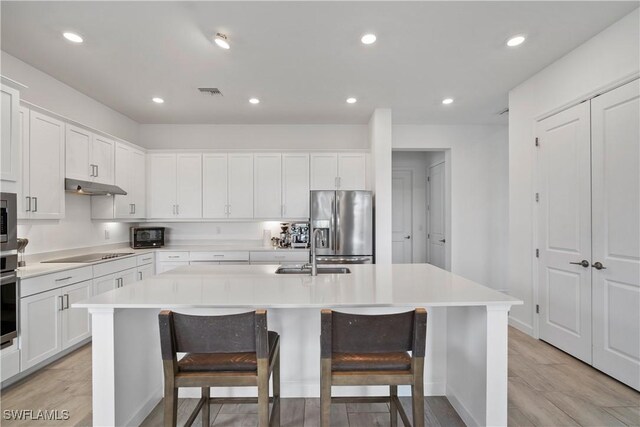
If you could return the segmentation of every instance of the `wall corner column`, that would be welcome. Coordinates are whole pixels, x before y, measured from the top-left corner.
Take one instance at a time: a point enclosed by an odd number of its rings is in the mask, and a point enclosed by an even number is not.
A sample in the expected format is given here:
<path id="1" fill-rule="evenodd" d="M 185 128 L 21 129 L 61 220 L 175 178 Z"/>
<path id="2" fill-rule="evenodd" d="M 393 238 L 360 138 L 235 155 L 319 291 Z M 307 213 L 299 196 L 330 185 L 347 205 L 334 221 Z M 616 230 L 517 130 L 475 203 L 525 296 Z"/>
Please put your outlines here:
<path id="1" fill-rule="evenodd" d="M 377 264 L 391 264 L 392 260 L 391 244 L 392 240 L 392 194 L 391 190 L 392 182 L 392 110 L 387 108 L 376 108 L 369 121 L 369 134 L 372 164 L 371 173 L 374 196 L 375 240 L 375 259 Z"/>

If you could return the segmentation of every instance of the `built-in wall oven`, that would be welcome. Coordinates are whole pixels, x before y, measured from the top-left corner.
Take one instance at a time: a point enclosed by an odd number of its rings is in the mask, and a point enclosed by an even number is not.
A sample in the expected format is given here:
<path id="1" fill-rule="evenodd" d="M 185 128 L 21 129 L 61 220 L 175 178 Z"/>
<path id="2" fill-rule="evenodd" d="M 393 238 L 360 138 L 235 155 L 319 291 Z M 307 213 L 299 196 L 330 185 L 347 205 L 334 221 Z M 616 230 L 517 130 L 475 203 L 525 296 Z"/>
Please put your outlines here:
<path id="1" fill-rule="evenodd" d="M 18 329 L 18 322 L 19 290 L 17 274 L 17 213 L 16 194 L 2 192 L 0 196 L 0 310 L 0 349 L 10 346 L 17 337 Z"/>

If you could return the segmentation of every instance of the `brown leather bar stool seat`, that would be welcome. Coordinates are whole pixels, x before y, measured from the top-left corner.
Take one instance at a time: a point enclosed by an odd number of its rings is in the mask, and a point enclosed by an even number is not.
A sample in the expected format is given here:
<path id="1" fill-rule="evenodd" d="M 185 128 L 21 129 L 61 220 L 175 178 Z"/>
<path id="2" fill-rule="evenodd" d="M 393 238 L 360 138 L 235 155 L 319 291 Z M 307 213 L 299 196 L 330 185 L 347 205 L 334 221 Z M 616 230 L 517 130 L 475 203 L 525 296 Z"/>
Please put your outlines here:
<path id="1" fill-rule="evenodd" d="M 424 427 L 424 401 L 423 380 L 427 315 L 424 309 L 419 308 L 410 312 L 386 315 L 362 315 L 342 313 L 329 310 L 322 310 L 321 319 L 321 427 L 330 426 L 330 403 L 388 402 L 390 406 L 390 421 L 392 427 L 397 426 L 397 417 L 399 413 L 405 426 L 412 426 L 398 398 L 397 385 L 410 385 L 412 393 L 413 427 Z M 371 397 L 331 397 L 332 386 L 352 386 L 355 385 L 389 385 L 389 396 Z"/>
<path id="2" fill-rule="evenodd" d="M 164 426 L 176 426 L 177 416 L 178 387 L 201 387 L 202 396 L 193 412 L 188 419 L 184 426 L 191 426 L 198 413 L 202 409 L 202 425 L 208 427 L 210 420 L 209 407 L 211 403 L 258 403 L 259 427 L 280 426 L 280 366 L 279 335 L 275 332 L 267 330 L 266 311 L 262 310 L 234 315 L 216 316 L 194 316 L 176 313 L 164 310 L 159 315 L 160 333 L 165 383 L 164 412 Z M 231 387 L 234 386 L 258 386 L 258 398 L 210 398 L 210 387 Z M 269 399 L 269 380 L 273 373 L 273 398 Z M 177 361 L 177 353 L 187 353 L 181 360 Z M 274 403 L 269 416 L 269 402 Z"/>

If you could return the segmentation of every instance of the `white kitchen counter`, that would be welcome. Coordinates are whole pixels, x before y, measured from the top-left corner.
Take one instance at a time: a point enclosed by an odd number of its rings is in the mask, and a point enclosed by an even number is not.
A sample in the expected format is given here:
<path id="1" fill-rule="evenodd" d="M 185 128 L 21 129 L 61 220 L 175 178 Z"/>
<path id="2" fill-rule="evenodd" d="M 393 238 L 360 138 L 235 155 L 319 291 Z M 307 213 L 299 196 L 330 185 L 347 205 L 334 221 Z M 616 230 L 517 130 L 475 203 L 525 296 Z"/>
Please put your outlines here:
<path id="1" fill-rule="evenodd" d="M 154 249 L 160 251 L 183 251 L 194 252 L 237 251 L 249 251 L 282 252 L 309 252 L 309 248 L 275 248 L 271 246 L 236 244 L 219 244 L 201 245 L 195 244 L 181 245 L 177 244 L 175 245 L 167 245 L 161 248 Z"/>
<path id="2" fill-rule="evenodd" d="M 281 333 L 281 388 L 283 397 L 314 397 L 319 395 L 319 356 L 320 308 L 332 308 L 355 313 L 387 313 L 403 311 L 416 307 L 426 307 L 428 312 L 427 341 L 424 382 L 426 395 L 446 395 L 467 425 L 487 425 L 498 426 L 507 424 L 507 343 L 508 309 L 521 301 L 427 264 L 399 265 L 348 265 L 353 273 L 341 275 L 275 275 L 276 265 L 208 266 L 187 266 L 93 297 L 72 307 L 87 307 L 92 315 L 93 345 L 93 425 L 138 425 L 162 398 L 162 370 L 158 329 L 158 311 L 168 309 L 194 314 L 230 314 L 261 308 L 267 308 L 269 328 Z M 389 392 L 387 387 L 337 387 L 336 394 L 378 395 Z M 253 388 L 230 388 L 214 390 L 217 396 L 244 396 L 256 394 Z M 181 389 L 181 396 L 194 396 L 194 389 Z M 399 387 L 400 394 L 407 394 L 407 387 Z"/>

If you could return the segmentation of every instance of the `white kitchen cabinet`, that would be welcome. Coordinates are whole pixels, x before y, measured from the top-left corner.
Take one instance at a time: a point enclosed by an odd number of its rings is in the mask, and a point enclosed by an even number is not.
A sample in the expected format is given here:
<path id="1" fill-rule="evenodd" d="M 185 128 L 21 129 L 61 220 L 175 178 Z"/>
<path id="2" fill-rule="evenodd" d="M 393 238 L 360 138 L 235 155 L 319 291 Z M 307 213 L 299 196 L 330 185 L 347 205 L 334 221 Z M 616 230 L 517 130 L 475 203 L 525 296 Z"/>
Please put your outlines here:
<path id="1" fill-rule="evenodd" d="M 246 154 L 233 153 L 228 155 L 228 218 L 253 218 L 253 195 L 254 191 L 253 172 L 253 154 Z"/>
<path id="2" fill-rule="evenodd" d="M 23 217 L 33 219 L 59 219 L 64 217 L 65 208 L 64 177 L 65 148 L 64 123 L 31 109 L 29 113 L 29 127 L 28 138 L 23 141 L 23 163 L 22 204 L 24 213 Z"/>
<path id="3" fill-rule="evenodd" d="M 227 209 L 228 201 L 227 197 L 228 191 L 228 177 L 227 154 L 211 153 L 203 154 L 203 217 L 213 219 L 222 219 L 227 218 Z"/>
<path id="4" fill-rule="evenodd" d="M 90 337 L 91 335 L 91 328 L 90 315 L 86 308 L 71 308 L 73 304 L 91 297 L 92 293 L 92 281 L 90 280 L 64 287 L 61 291 L 63 300 L 62 304 L 64 308 L 61 312 L 61 326 L 62 336 L 61 341 L 62 349 L 68 348 Z"/>
<path id="5" fill-rule="evenodd" d="M 23 107 L 19 107 L 19 129 L 20 161 L 21 171 L 19 174 L 17 184 L 15 188 L 17 195 L 17 219 L 28 219 L 30 216 L 30 212 L 26 210 L 29 206 L 30 198 L 28 198 L 29 180 L 29 164 L 28 160 L 29 140 L 29 127 L 30 109 Z M 3 182 L 3 187 L 7 186 Z"/>
<path id="6" fill-rule="evenodd" d="M 114 184 L 114 165 L 115 141 L 101 136 L 79 127 L 67 124 L 66 127 L 66 149 L 65 176 L 68 178 L 101 183 L 106 184 Z"/>
<path id="7" fill-rule="evenodd" d="M 282 192 L 282 155 L 279 153 L 256 153 L 254 156 L 254 218 L 266 219 L 281 218 L 283 215 Z"/>
<path id="8" fill-rule="evenodd" d="M 309 163 L 309 154 L 305 153 L 284 153 L 282 156 L 282 201 L 283 207 L 282 218 L 309 218 L 309 194 L 310 186 Z"/>
<path id="9" fill-rule="evenodd" d="M 23 371 L 47 359 L 62 350 L 62 341 L 60 315 L 63 305 L 60 288 L 21 298 L 20 303 L 20 316 L 21 364 L 21 370 Z"/>
<path id="10" fill-rule="evenodd" d="M 131 268 L 126 270 L 125 270 L 99 277 L 93 280 L 93 295 L 97 295 L 117 288 L 126 286 L 136 282 L 138 279 L 137 268 Z"/>
<path id="11" fill-rule="evenodd" d="M 1 117 L 0 130 L 0 180 L 17 182 L 20 177 L 20 135 L 19 104 L 20 92 L 13 88 L 3 85 L 0 88 L 1 103 L 0 106 Z"/>
<path id="12" fill-rule="evenodd" d="M 311 169 L 311 190 L 366 190 L 366 153 L 312 153 L 310 157 Z"/>
<path id="13" fill-rule="evenodd" d="M 146 166 L 145 153 L 127 144 L 116 142 L 114 151 L 115 155 L 115 173 L 114 184 L 126 191 L 127 195 L 103 196 L 91 196 L 92 219 L 133 219 L 144 218 L 146 214 Z"/>
<path id="14" fill-rule="evenodd" d="M 208 219 L 253 218 L 254 199 L 253 162 L 253 154 L 245 153 L 213 154 L 203 154 L 203 189 L 202 193 L 203 203 L 203 216 Z"/>
<path id="15" fill-rule="evenodd" d="M 277 250 L 271 251 L 254 251 L 250 252 L 250 260 L 251 264 L 259 265 L 264 264 L 297 265 L 301 265 L 309 262 L 309 251 L 299 251 Z"/>
<path id="16" fill-rule="evenodd" d="M 154 275 L 155 275 L 155 266 L 152 262 L 152 264 L 149 264 L 137 267 L 137 280 L 143 280 Z"/>
<path id="17" fill-rule="evenodd" d="M 149 184 L 148 207 L 148 218 L 202 218 L 202 154 L 177 154 L 153 153 L 148 156 L 148 180 Z"/>
<path id="18" fill-rule="evenodd" d="M 171 262 L 158 262 L 157 264 L 156 271 L 157 275 L 177 268 L 180 267 L 189 265 L 189 261 L 175 261 Z"/>

